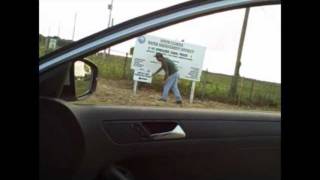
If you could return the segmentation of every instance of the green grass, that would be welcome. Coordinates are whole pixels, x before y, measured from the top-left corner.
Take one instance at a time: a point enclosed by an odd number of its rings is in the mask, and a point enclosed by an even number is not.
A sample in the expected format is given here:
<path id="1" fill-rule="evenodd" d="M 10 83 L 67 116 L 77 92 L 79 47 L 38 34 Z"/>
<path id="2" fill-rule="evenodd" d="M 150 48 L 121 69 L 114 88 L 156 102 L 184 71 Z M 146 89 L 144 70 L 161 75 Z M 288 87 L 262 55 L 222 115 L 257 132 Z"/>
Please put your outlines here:
<path id="1" fill-rule="evenodd" d="M 211 73 L 204 71 L 201 77 L 201 81 L 196 83 L 195 99 L 196 98 L 203 100 L 212 100 L 222 102 L 224 103 L 237 104 L 242 106 L 274 108 L 280 110 L 281 105 L 280 84 L 255 80 L 246 78 L 240 78 L 238 82 L 237 96 L 233 99 L 228 96 L 229 89 L 232 77 L 227 75 Z M 105 79 L 111 79 L 116 80 L 125 79 L 132 81 L 133 72 L 130 68 L 131 61 L 128 57 L 126 66 L 124 69 L 125 57 L 109 55 L 105 57 L 101 55 L 93 55 L 88 57 L 94 63 L 99 67 L 99 76 Z M 149 87 L 161 92 L 162 88 L 162 82 L 163 78 L 161 75 L 154 77 L 151 84 L 143 83 L 139 83 L 139 86 Z M 181 79 L 179 83 L 179 86 L 182 96 L 189 96 L 191 87 L 191 81 Z M 254 83 L 254 87 L 252 90 L 252 83 Z M 241 79 L 243 80 L 241 89 Z M 206 81 L 206 85 L 204 85 L 203 81 Z M 124 73 L 125 70 L 125 77 Z"/>
<path id="2" fill-rule="evenodd" d="M 211 73 L 203 71 L 201 78 L 201 81 L 196 83 L 195 99 L 219 101 L 223 103 L 236 104 L 243 106 L 254 107 L 260 107 L 271 108 L 280 110 L 281 104 L 281 85 L 276 83 L 267 82 L 254 80 L 254 79 L 243 78 L 243 84 L 241 89 L 241 78 L 239 79 L 236 98 L 229 98 L 228 93 L 232 77 L 227 75 Z M 106 79 L 119 80 L 125 79 L 132 82 L 133 76 L 133 72 L 130 68 L 131 62 L 131 58 L 127 58 L 127 63 L 125 67 L 125 57 L 112 55 L 104 57 L 104 56 L 95 54 L 88 57 L 91 61 L 97 65 L 99 73 L 99 77 Z M 151 87 L 161 93 L 162 87 L 162 83 L 163 77 L 159 76 L 153 77 L 152 84 L 143 83 L 139 83 L 139 86 Z M 191 87 L 191 81 L 181 79 L 179 83 L 179 88 L 183 96 L 189 96 Z M 44 44 L 45 44 L 44 38 L 39 38 L 39 56 L 43 55 L 45 52 Z M 252 84 L 254 81 L 254 87 L 252 91 Z"/>
<path id="3" fill-rule="evenodd" d="M 45 37 L 40 34 L 39 37 L 39 57 L 43 56 L 45 53 Z"/>
<path id="4" fill-rule="evenodd" d="M 200 83 L 198 83 L 196 87 L 200 90 L 196 92 L 196 96 L 211 99 L 216 99 L 220 101 L 226 101 L 224 102 L 234 103 L 251 106 L 267 106 L 276 107 L 280 108 L 280 104 L 281 100 L 280 91 L 281 87 L 280 84 L 273 83 L 269 82 L 258 81 L 253 79 L 244 78 L 240 78 L 238 82 L 237 93 L 236 98 L 232 99 L 228 96 L 228 94 L 232 78 L 231 76 L 216 74 L 205 72 L 203 72 L 202 78 Z M 206 78 L 207 84 L 202 88 L 202 83 Z M 240 85 L 242 80 L 242 86 Z M 204 90 L 201 89 L 204 88 Z"/>
<path id="5" fill-rule="evenodd" d="M 76 81 L 75 79 L 75 84 L 76 96 L 78 97 L 83 95 L 87 93 L 87 92 L 90 88 L 91 82 L 90 80 L 81 79 L 77 79 Z"/>
<path id="6" fill-rule="evenodd" d="M 130 69 L 131 60 L 132 59 L 128 58 L 126 68 L 125 66 L 125 70 L 123 69 L 125 61 L 125 57 L 117 56 L 107 56 L 105 57 L 101 55 L 92 55 L 87 58 L 89 59 L 95 64 L 96 64 L 99 70 L 99 77 L 101 77 L 107 79 L 112 79 L 116 80 L 123 79 L 123 72 L 125 71 L 126 74 L 124 75 L 128 75 L 131 77 L 132 77 L 132 73 Z"/>
<path id="7" fill-rule="evenodd" d="M 55 50 L 51 49 L 47 49 L 46 51 L 46 40 L 48 40 L 48 37 L 42 36 L 44 35 L 39 34 L 39 57 L 43 57 L 42 56 L 51 52 Z M 56 36 L 54 37 L 58 39 L 56 50 L 57 49 L 58 49 L 64 46 L 73 42 L 72 40 L 62 39 L 60 37 L 56 37 Z"/>

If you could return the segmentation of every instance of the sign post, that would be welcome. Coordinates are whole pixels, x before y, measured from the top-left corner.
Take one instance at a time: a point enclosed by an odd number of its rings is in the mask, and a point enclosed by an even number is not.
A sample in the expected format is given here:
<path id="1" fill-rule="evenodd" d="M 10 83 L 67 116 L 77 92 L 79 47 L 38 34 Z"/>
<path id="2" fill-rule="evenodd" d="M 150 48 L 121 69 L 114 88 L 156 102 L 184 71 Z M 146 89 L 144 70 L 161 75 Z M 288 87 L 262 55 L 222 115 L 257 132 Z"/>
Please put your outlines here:
<path id="1" fill-rule="evenodd" d="M 190 98 L 189 101 L 191 105 L 193 103 L 195 88 L 196 82 L 194 81 L 192 81 L 192 83 L 190 95 Z"/>
<path id="2" fill-rule="evenodd" d="M 136 95 L 137 88 L 138 82 L 139 81 L 134 80 L 133 90 L 133 94 Z"/>

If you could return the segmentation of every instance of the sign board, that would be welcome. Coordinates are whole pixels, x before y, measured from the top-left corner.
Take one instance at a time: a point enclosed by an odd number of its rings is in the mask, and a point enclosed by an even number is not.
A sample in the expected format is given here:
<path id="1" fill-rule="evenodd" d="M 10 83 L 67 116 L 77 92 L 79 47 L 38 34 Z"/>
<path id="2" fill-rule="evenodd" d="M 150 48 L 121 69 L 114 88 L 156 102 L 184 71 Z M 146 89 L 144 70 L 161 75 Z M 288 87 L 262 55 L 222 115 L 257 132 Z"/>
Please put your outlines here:
<path id="1" fill-rule="evenodd" d="M 57 41 L 57 39 L 51 38 L 49 40 L 49 49 L 56 49 Z"/>
<path id="2" fill-rule="evenodd" d="M 133 79 L 136 81 L 144 82 L 149 83 L 153 82 L 152 81 L 152 72 L 150 70 L 143 68 L 137 68 L 136 70 L 135 68 Z"/>
<path id="3" fill-rule="evenodd" d="M 85 70 L 85 66 L 84 62 L 80 61 L 76 61 L 74 65 L 74 73 L 75 77 L 84 77 L 86 73 Z"/>
<path id="4" fill-rule="evenodd" d="M 202 70 L 203 61 L 205 53 L 205 47 L 188 43 L 166 39 L 148 35 L 138 37 L 135 46 L 131 64 L 131 69 L 141 72 L 149 72 L 152 74 L 158 70 L 161 66 L 161 63 L 157 61 L 154 55 L 158 52 L 162 53 L 165 58 L 169 58 L 171 60 L 175 63 L 177 67 L 179 72 L 180 78 L 195 81 L 200 81 Z M 144 73 L 135 73 L 134 80 L 140 81 L 138 76 Z M 148 80 L 149 83 L 151 83 L 151 76 Z"/>

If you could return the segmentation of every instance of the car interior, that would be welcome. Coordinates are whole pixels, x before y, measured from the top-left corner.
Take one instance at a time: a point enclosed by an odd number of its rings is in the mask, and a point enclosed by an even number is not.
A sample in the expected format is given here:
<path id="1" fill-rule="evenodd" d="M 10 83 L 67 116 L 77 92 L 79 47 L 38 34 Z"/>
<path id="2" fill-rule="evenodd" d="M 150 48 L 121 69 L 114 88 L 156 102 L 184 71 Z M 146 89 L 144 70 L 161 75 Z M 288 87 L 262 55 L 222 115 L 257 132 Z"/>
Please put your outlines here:
<path id="1" fill-rule="evenodd" d="M 276 180 L 281 178 L 281 113 L 219 110 L 172 108 L 141 107 L 86 104 L 82 105 L 71 103 L 78 99 L 85 98 L 94 92 L 96 87 L 99 68 L 84 58 L 102 49 L 129 39 L 182 21 L 183 20 L 172 21 L 135 32 L 78 54 L 67 58 L 61 63 L 41 71 L 39 77 L 40 94 L 39 99 L 39 172 L 40 179 L 110 180 L 148 180 L 181 179 L 221 180 L 242 179 Z M 210 1 L 187 2 L 153 13 L 145 15 L 97 33 L 44 56 L 40 58 L 40 65 L 47 63 L 55 58 L 79 48 L 92 41 L 97 40 L 123 29 L 163 15 L 165 11 L 170 13 L 220 1 Z M 80 96 L 76 95 L 75 85 L 74 68 L 76 61 L 81 61 L 91 68 L 90 86 L 87 91 Z M 185 17 L 184 21 L 201 16 L 227 10 L 251 6 L 278 4 L 280 1 L 269 1 L 246 1 L 250 4 L 229 6 L 223 9 L 195 14 L 191 17 Z"/>

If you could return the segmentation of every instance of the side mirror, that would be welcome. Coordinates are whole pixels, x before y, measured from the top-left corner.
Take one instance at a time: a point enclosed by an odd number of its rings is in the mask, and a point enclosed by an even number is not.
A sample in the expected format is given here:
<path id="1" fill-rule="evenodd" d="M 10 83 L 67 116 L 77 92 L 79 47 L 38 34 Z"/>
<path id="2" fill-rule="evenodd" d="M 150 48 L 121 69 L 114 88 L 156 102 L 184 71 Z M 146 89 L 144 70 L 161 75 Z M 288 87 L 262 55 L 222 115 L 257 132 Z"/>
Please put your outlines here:
<path id="1" fill-rule="evenodd" d="M 96 89 L 97 81 L 98 69 L 95 64 L 86 59 L 81 59 L 73 62 L 71 65 L 69 73 L 64 85 L 60 98 L 61 98 L 68 101 L 74 101 L 78 100 L 83 99 L 94 92 Z"/>
<path id="2" fill-rule="evenodd" d="M 75 94 L 77 98 L 81 98 L 93 93 L 94 92 L 96 88 L 96 84 L 97 70 L 96 66 L 89 61 L 85 60 L 79 60 L 74 62 L 74 76 L 75 90 Z"/>

